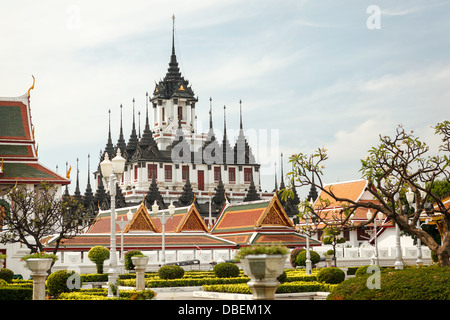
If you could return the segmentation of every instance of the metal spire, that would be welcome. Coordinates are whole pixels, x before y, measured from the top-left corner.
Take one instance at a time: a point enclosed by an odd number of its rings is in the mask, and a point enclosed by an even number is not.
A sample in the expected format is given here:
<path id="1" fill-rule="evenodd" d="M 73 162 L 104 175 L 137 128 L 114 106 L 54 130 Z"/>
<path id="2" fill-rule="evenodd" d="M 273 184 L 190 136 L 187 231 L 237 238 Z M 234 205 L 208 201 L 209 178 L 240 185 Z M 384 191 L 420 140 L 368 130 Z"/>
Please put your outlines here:
<path id="1" fill-rule="evenodd" d="M 172 55 L 175 55 L 174 37 L 175 16 L 173 14 L 172 18 L 173 22 L 172 38 Z"/>
<path id="2" fill-rule="evenodd" d="M 242 118 L 242 102 L 241 100 L 239 101 L 240 105 L 240 127 L 241 131 L 243 129 Z"/>
<path id="3" fill-rule="evenodd" d="M 226 137 L 226 107 L 224 104 L 224 134 Z"/>
<path id="4" fill-rule="evenodd" d="M 209 113 L 210 117 L 210 129 L 212 129 L 212 99 L 210 96 L 210 109 Z"/>

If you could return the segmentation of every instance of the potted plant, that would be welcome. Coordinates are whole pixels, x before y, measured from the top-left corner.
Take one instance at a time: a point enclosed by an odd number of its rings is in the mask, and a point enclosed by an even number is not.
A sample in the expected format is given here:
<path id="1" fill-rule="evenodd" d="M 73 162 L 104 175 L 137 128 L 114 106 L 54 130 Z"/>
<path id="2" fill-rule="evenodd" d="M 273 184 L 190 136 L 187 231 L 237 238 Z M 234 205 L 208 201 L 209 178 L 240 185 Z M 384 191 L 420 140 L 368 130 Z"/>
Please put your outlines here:
<path id="1" fill-rule="evenodd" d="M 53 262 L 57 260 L 58 259 L 56 255 L 54 254 L 49 254 L 44 252 L 40 252 L 38 253 L 30 254 L 22 257 L 21 260 L 26 262 L 27 267 L 30 271 L 39 273 L 42 272 L 47 272 L 50 268 Z"/>
<path id="2" fill-rule="evenodd" d="M 254 246 L 242 247 L 235 256 L 236 259 L 241 262 L 242 268 L 245 274 L 250 277 L 251 280 L 247 283 L 253 295 L 253 299 L 258 300 L 267 300 L 274 299 L 276 290 L 280 283 L 277 279 L 282 273 L 288 256 L 289 251 L 286 247 L 279 245 L 258 245 Z"/>
<path id="3" fill-rule="evenodd" d="M 47 272 L 51 267 L 53 262 L 59 258 L 54 254 L 50 254 L 43 252 L 31 254 L 25 256 L 20 259 L 23 261 L 25 261 L 28 268 L 31 272 L 31 276 L 33 279 L 33 300 L 45 300 L 45 281 L 48 275 Z"/>

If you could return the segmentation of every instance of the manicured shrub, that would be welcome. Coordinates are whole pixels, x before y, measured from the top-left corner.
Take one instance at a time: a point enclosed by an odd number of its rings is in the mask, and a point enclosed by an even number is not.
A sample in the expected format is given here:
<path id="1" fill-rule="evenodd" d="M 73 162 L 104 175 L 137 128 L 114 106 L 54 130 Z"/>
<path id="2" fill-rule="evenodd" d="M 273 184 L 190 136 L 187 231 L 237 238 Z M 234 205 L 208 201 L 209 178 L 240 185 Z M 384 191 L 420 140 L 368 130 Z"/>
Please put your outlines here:
<path id="1" fill-rule="evenodd" d="M 215 265 L 213 270 L 216 277 L 223 278 L 234 277 L 238 277 L 240 272 L 239 268 L 236 264 L 229 262 L 224 262 Z"/>
<path id="2" fill-rule="evenodd" d="M 370 266 L 368 265 L 366 266 L 362 266 L 358 267 L 355 273 L 356 278 L 357 277 L 369 275 L 367 273 L 367 268 Z"/>
<path id="3" fill-rule="evenodd" d="M 108 274 L 100 274 L 96 273 L 94 274 L 81 274 L 81 282 L 104 282 L 108 281 Z"/>
<path id="4" fill-rule="evenodd" d="M 182 278 L 184 274 L 184 270 L 182 267 L 175 265 L 164 265 L 166 266 L 162 266 L 158 271 L 158 274 L 161 279 L 175 279 Z"/>
<path id="5" fill-rule="evenodd" d="M 60 270 L 50 274 L 47 279 L 46 284 L 49 295 L 56 297 L 60 295 L 61 293 L 66 292 L 70 292 L 81 288 L 74 285 L 77 284 L 72 282 L 68 279 L 73 276 L 76 276 L 74 271 Z M 81 280 L 79 284 L 81 287 Z"/>
<path id="6" fill-rule="evenodd" d="M 13 279 L 14 275 L 14 272 L 11 270 L 6 268 L 2 268 L 0 271 L 0 279 L 2 279 L 9 283 L 11 283 Z"/>
<path id="7" fill-rule="evenodd" d="M 88 253 L 88 257 L 91 261 L 95 263 L 97 268 L 97 273 L 102 274 L 103 274 L 103 264 L 105 260 L 109 259 L 110 254 L 109 250 L 105 247 L 101 246 L 95 246 L 90 249 Z"/>
<path id="8" fill-rule="evenodd" d="M 6 280 L 2 279 L 0 279 L 0 287 L 8 286 L 8 282 Z"/>
<path id="9" fill-rule="evenodd" d="M 337 284 L 343 282 L 345 279 L 345 272 L 340 269 L 336 267 L 325 267 L 327 268 L 322 268 L 319 272 L 317 276 L 317 280 L 320 282 L 324 282 L 330 284 Z"/>
<path id="10" fill-rule="evenodd" d="M 296 258 L 296 264 L 299 266 L 306 266 L 306 250 L 304 250 L 299 253 Z M 320 260 L 320 255 L 316 252 L 312 250 L 310 250 L 310 258 L 312 265 L 313 265 L 317 264 Z"/>
<path id="11" fill-rule="evenodd" d="M 356 272 L 359 267 L 348 267 L 347 271 L 347 275 L 355 275 Z"/>
<path id="12" fill-rule="evenodd" d="M 33 291 L 33 287 L 24 287 L 14 286 L 8 285 L 10 286 L 2 287 L 0 289 L 0 300 L 32 300 Z"/>
<path id="13" fill-rule="evenodd" d="M 286 282 L 287 278 L 286 270 L 285 272 L 283 269 L 283 273 L 276 279 L 281 283 Z"/>
<path id="14" fill-rule="evenodd" d="M 134 270 L 134 265 L 132 262 L 131 258 L 134 256 L 138 255 L 142 255 L 142 252 L 138 250 L 129 250 L 125 255 L 125 269 L 130 270 Z"/>
<path id="15" fill-rule="evenodd" d="M 407 268 L 402 270 L 390 269 L 381 269 L 379 289 L 369 286 L 368 282 L 373 283 L 370 277 L 374 274 L 369 274 L 348 279 L 336 286 L 330 293 L 327 299 L 332 300 L 450 300 L 450 268 L 448 267 L 431 266 L 419 268 Z"/>
<path id="16" fill-rule="evenodd" d="M 295 268 L 296 267 L 298 266 L 297 263 L 296 259 L 299 253 L 305 249 L 298 247 L 296 248 L 294 248 L 290 253 L 290 260 L 291 266 Z"/>
<path id="17" fill-rule="evenodd" d="M 147 289 L 145 290 L 123 290 L 119 292 L 119 296 L 121 299 L 140 300 L 149 300 L 153 299 L 156 295 L 154 291 Z"/>

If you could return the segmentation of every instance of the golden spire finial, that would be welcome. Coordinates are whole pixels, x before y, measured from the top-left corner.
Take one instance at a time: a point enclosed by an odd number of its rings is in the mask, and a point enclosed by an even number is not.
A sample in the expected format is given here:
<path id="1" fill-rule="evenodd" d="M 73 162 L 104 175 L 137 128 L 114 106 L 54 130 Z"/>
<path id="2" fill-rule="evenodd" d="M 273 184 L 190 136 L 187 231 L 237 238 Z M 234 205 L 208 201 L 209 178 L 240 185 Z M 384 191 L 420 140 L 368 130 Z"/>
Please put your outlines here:
<path id="1" fill-rule="evenodd" d="M 30 98 L 30 92 L 33 88 L 34 90 L 35 78 L 32 74 L 33 79 L 33 83 L 31 87 L 28 89 L 28 98 Z"/>

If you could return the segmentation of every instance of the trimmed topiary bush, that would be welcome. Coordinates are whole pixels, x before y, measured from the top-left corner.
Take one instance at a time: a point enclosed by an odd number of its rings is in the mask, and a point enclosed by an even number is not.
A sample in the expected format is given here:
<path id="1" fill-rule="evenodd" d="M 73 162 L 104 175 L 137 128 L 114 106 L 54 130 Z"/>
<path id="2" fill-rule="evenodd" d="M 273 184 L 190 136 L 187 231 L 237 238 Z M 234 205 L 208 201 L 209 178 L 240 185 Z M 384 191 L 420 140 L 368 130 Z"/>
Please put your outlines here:
<path id="1" fill-rule="evenodd" d="M 184 270 L 182 267 L 175 265 L 164 265 L 166 266 L 162 266 L 158 271 L 158 274 L 161 279 L 175 279 L 182 278 L 184 275 Z"/>
<path id="2" fill-rule="evenodd" d="M 320 270 L 317 276 L 317 280 L 320 282 L 324 282 L 330 284 L 338 284 L 344 281 L 345 279 L 345 272 L 340 269 L 336 267 L 327 267 L 320 269 Z"/>
<path id="3" fill-rule="evenodd" d="M 303 250 L 297 255 L 296 260 L 296 264 L 299 266 L 306 266 L 306 250 Z M 320 260 L 320 255 L 316 252 L 312 250 L 310 250 L 310 258 L 312 265 L 313 265 L 317 264 Z"/>
<path id="4" fill-rule="evenodd" d="M 304 249 L 299 247 L 295 248 L 290 252 L 290 262 L 292 267 L 294 267 L 294 268 L 298 266 L 297 263 L 296 259 L 299 253 L 306 249 Z"/>
<path id="5" fill-rule="evenodd" d="M 97 268 L 97 273 L 102 274 L 103 274 L 103 264 L 105 260 L 109 259 L 110 254 L 109 250 L 105 247 L 101 246 L 95 246 L 90 249 L 88 253 L 88 257 L 91 261 L 95 263 Z"/>
<path id="6" fill-rule="evenodd" d="M 54 272 L 49 275 L 46 282 L 46 286 L 50 296 L 58 297 L 61 293 L 66 292 L 71 292 L 80 289 L 73 286 L 72 281 L 68 283 L 68 279 L 76 273 L 74 271 L 61 270 Z M 79 285 L 81 286 L 81 282 Z"/>
<path id="7" fill-rule="evenodd" d="M 215 275 L 219 278 L 239 277 L 239 272 L 240 272 L 239 268 L 236 264 L 229 262 L 224 262 L 215 265 L 213 270 Z"/>
<path id="8" fill-rule="evenodd" d="M 125 269 L 130 270 L 134 270 L 134 265 L 132 262 L 131 258 L 134 256 L 138 255 L 142 255 L 142 252 L 138 250 L 129 250 L 125 255 Z"/>
<path id="9" fill-rule="evenodd" d="M 11 270 L 6 268 L 2 268 L 0 271 L 0 279 L 2 279 L 9 283 L 11 283 L 13 279 L 14 275 L 14 272 Z"/>

